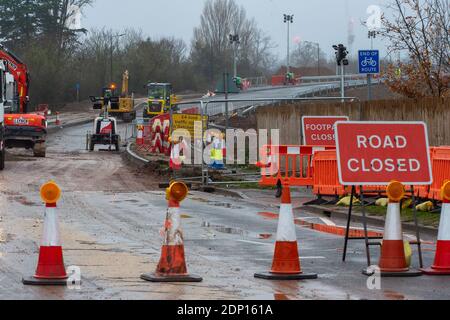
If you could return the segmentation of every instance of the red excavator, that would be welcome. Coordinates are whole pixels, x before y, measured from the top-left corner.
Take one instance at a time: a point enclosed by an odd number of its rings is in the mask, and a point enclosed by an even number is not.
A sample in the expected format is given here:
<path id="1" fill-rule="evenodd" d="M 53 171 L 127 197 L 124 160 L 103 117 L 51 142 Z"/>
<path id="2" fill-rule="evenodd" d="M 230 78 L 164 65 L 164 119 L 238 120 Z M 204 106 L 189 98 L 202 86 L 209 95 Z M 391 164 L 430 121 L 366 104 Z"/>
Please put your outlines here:
<path id="1" fill-rule="evenodd" d="M 5 131 L 4 140 L 6 148 L 21 148 L 32 149 L 35 157 L 45 157 L 46 151 L 45 143 L 47 131 L 47 121 L 45 116 L 34 113 L 28 113 L 28 108 L 29 98 L 28 94 L 29 90 L 29 75 L 27 67 L 16 55 L 1 45 L 0 46 L 0 60 L 5 60 L 8 71 L 13 77 L 15 81 L 15 87 L 11 90 L 12 98 L 12 104 L 5 109 Z"/>

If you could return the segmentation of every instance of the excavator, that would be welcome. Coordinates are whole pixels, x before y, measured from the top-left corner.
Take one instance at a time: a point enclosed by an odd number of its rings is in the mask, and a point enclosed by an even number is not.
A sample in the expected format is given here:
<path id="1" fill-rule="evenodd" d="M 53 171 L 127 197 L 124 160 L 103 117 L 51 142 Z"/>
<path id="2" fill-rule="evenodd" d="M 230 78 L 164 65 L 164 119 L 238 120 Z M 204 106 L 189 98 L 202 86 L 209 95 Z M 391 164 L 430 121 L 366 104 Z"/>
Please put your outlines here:
<path id="1" fill-rule="evenodd" d="M 45 116 L 34 113 L 28 113 L 29 95 L 28 97 L 30 79 L 27 67 L 24 62 L 8 49 L 0 45 L 0 60 L 4 61 L 7 69 L 6 84 L 9 84 L 6 94 L 11 96 L 9 104 L 5 106 L 4 131 L 4 144 L 6 148 L 19 148 L 32 149 L 35 157 L 45 157 L 46 153 L 46 148 L 45 144 L 47 131 L 47 121 Z"/>
<path id="2" fill-rule="evenodd" d="M 122 88 L 118 103 L 111 104 L 111 106 L 108 110 L 109 114 L 114 117 L 121 119 L 126 122 L 130 122 L 136 119 L 136 112 L 134 109 L 134 98 L 129 95 L 129 73 L 127 69 L 123 75 L 122 84 Z"/>
<path id="3" fill-rule="evenodd" d="M 149 119 L 169 112 L 171 108 L 174 108 L 174 105 L 179 102 L 177 98 L 173 93 L 173 89 L 171 83 L 148 83 L 146 87 L 148 88 L 148 102 L 147 106 L 143 110 L 143 119 Z"/>
<path id="4" fill-rule="evenodd" d="M 103 110 L 104 106 L 104 97 L 108 97 L 108 101 L 111 103 L 107 107 L 108 114 L 118 119 L 121 119 L 125 122 L 130 122 L 136 119 L 136 112 L 134 109 L 135 104 L 133 96 L 129 96 L 129 72 L 126 70 L 123 75 L 121 96 L 116 95 L 116 84 L 112 83 L 108 86 L 102 89 L 102 97 L 91 97 L 92 102 L 94 103 L 95 109 Z"/>

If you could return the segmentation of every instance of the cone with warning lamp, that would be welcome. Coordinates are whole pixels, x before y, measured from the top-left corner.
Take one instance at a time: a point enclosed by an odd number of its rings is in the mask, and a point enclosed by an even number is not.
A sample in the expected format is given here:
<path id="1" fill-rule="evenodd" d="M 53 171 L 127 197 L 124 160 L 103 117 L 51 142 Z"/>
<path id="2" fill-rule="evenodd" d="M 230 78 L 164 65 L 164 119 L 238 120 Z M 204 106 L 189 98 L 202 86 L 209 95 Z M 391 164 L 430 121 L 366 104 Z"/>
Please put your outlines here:
<path id="1" fill-rule="evenodd" d="M 42 186 L 40 192 L 41 197 L 46 206 L 43 230 L 43 234 L 40 245 L 38 265 L 34 276 L 25 278 L 22 280 L 25 285 L 67 285 L 67 279 L 68 277 L 65 269 L 57 215 L 56 210 L 56 205 L 61 195 L 61 191 L 58 185 L 55 182 L 51 181 Z"/>
<path id="2" fill-rule="evenodd" d="M 138 125 L 137 128 L 137 133 L 136 144 L 138 145 L 142 145 L 144 144 L 144 140 L 143 135 L 144 127 L 142 125 Z"/>
<path id="3" fill-rule="evenodd" d="M 450 275 L 450 180 L 446 180 L 442 188 L 441 194 L 443 201 L 441 213 L 440 225 L 439 230 L 436 251 L 434 263 L 430 268 L 421 269 L 422 272 L 428 275 Z"/>
<path id="4" fill-rule="evenodd" d="M 386 190 L 389 200 L 385 225 L 384 236 L 381 248 L 381 255 L 378 267 L 380 268 L 382 278 L 383 277 L 408 277 L 419 276 L 422 274 L 420 271 L 409 269 L 407 263 L 402 230 L 401 217 L 401 202 L 405 195 L 405 188 L 403 184 L 397 181 L 392 181 L 388 186 Z M 362 273 L 370 277 L 374 272 L 372 268 L 365 268 Z"/>
<path id="5" fill-rule="evenodd" d="M 316 274 L 311 274 L 303 273 L 301 267 L 296 234 L 296 230 L 289 186 L 286 182 L 283 186 L 277 234 L 277 238 L 273 260 L 272 269 L 268 272 L 258 273 L 254 275 L 257 278 L 271 280 L 294 280 L 315 279 L 319 276 Z"/>
<path id="6" fill-rule="evenodd" d="M 180 204 L 186 197 L 188 192 L 188 188 L 184 183 L 176 182 L 172 182 L 166 192 L 166 197 L 168 201 L 168 207 L 166 219 L 164 227 L 164 240 L 162 248 L 161 257 L 159 263 L 155 272 L 141 275 L 141 279 L 153 282 L 201 282 L 202 278 L 198 276 L 188 274 L 185 258 L 184 244 L 183 235 L 181 227 L 181 219 L 179 210 Z"/>

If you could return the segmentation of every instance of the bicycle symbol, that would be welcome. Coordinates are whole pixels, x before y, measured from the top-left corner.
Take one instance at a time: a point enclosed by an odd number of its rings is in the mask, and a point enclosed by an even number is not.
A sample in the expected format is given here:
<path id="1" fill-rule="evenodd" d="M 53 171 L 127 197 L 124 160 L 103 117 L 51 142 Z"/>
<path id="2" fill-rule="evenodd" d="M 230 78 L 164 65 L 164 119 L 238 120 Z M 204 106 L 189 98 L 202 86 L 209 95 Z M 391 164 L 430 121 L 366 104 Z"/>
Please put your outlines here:
<path id="1" fill-rule="evenodd" d="M 364 67 L 370 66 L 371 67 L 376 67 L 377 65 L 377 61 L 370 57 L 371 58 L 366 57 L 361 63 L 361 66 Z"/>

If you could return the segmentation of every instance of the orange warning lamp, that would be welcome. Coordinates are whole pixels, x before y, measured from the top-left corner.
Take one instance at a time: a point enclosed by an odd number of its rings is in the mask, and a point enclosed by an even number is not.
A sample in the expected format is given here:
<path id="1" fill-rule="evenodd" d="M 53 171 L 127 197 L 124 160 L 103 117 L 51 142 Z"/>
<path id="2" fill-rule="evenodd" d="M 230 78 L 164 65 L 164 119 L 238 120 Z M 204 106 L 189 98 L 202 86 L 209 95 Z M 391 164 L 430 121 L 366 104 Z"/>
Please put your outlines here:
<path id="1" fill-rule="evenodd" d="M 185 183 L 179 182 L 171 182 L 170 187 L 166 189 L 166 196 L 167 200 L 173 199 L 179 202 L 183 201 L 186 197 L 188 193 L 188 188 Z"/>
<path id="2" fill-rule="evenodd" d="M 395 202 L 399 202 L 404 198 L 405 194 L 405 189 L 404 185 L 400 182 L 396 181 L 392 181 L 388 186 L 386 191 L 388 196 L 391 201 Z"/>
<path id="3" fill-rule="evenodd" d="M 111 87 L 112 90 L 116 89 L 116 84 L 114 83 L 112 83 L 110 87 Z"/>
<path id="4" fill-rule="evenodd" d="M 441 194 L 443 199 L 449 201 L 450 201 L 450 180 L 446 180 L 441 190 Z"/>
<path id="5" fill-rule="evenodd" d="M 41 199 L 47 204 L 56 204 L 59 199 L 61 195 L 61 190 L 57 184 L 53 181 L 49 181 L 41 187 L 40 191 Z"/>

